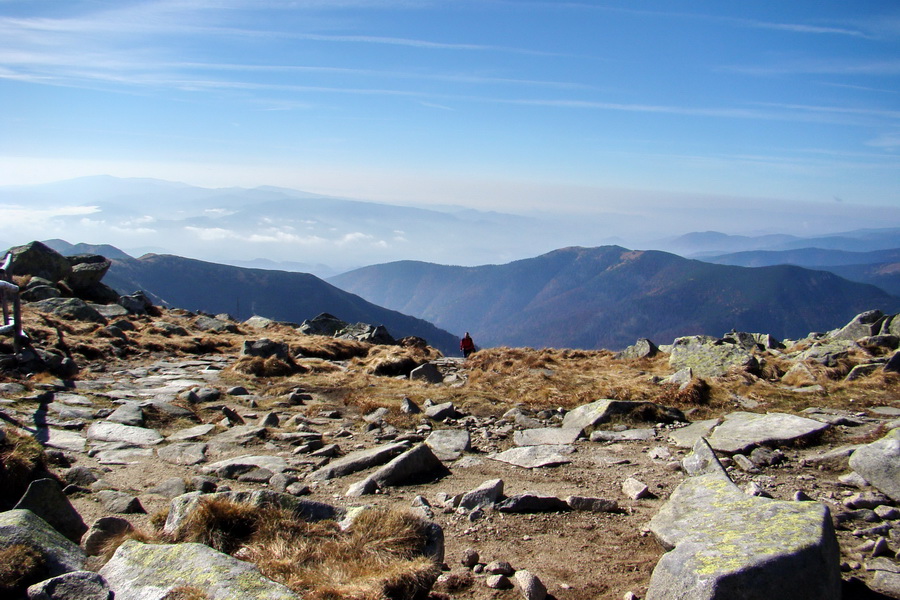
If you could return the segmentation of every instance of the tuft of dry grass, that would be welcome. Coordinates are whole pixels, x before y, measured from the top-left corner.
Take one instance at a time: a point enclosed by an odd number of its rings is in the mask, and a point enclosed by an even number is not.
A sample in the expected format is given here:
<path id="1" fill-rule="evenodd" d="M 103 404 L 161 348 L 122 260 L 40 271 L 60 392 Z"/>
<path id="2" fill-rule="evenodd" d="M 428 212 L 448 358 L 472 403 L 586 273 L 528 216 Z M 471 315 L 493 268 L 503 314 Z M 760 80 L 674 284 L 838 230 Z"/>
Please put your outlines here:
<path id="1" fill-rule="evenodd" d="M 46 578 L 46 562 L 40 551 L 28 545 L 20 544 L 14 544 L 4 548 L 0 548 L 0 595 L 5 598 L 24 597 L 24 593 L 28 586 L 41 581 Z"/>
<path id="2" fill-rule="evenodd" d="M 184 585 L 171 588 L 160 600 L 210 600 L 210 598 L 205 591 L 195 586 Z"/>
<path id="3" fill-rule="evenodd" d="M 222 499 L 205 499 L 191 514 L 179 531 L 177 542 L 199 542 L 256 564 L 263 575 L 281 583 L 307 598 L 361 600 L 407 599 L 428 591 L 439 573 L 439 567 L 431 560 L 420 555 L 426 537 L 421 519 L 407 513 L 381 509 L 370 509 L 361 513 L 347 531 L 342 531 L 335 521 L 304 522 L 288 511 L 273 507 L 257 507 Z"/>
<path id="4" fill-rule="evenodd" d="M 0 443 L 0 510 L 6 510 L 15 505 L 33 479 L 40 473 L 45 476 L 46 466 L 44 449 L 36 439 L 29 435 L 12 428 L 2 428 L 5 435 L 4 441 Z"/>
<path id="5" fill-rule="evenodd" d="M 373 346 L 367 355 L 362 358 L 357 358 L 352 361 L 351 368 L 357 368 L 368 374 L 387 377 L 406 376 L 414 369 L 432 360 L 442 357 L 441 353 L 432 347 L 402 346 Z"/>
<path id="6" fill-rule="evenodd" d="M 290 339 L 290 347 L 293 355 L 309 358 L 317 358 L 334 361 L 342 361 L 368 356 L 373 344 L 352 340 L 348 340 L 316 335 L 301 335 Z"/>
<path id="7" fill-rule="evenodd" d="M 248 356 L 241 356 L 231 368 L 234 372 L 257 377 L 282 377 L 292 375 L 307 370 L 296 365 L 290 364 L 278 358 L 274 357 L 265 358 Z"/>

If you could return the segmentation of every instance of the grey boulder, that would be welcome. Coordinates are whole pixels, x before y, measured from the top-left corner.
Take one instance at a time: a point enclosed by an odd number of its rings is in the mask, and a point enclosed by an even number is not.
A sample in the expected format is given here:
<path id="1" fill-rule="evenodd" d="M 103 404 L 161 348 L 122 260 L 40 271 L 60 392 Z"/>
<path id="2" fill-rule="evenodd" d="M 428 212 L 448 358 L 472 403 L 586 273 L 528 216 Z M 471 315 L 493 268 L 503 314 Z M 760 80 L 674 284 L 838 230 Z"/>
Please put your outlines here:
<path id="1" fill-rule="evenodd" d="M 789 443 L 817 435 L 830 427 L 828 423 L 784 413 L 775 413 L 761 414 L 745 412 L 736 412 L 726 415 L 723 422 L 714 429 L 708 439 L 709 443 L 715 450 L 730 453 L 744 452 L 754 447 L 764 445 L 770 446 Z"/>
<path id="2" fill-rule="evenodd" d="M 27 510 L 44 520 L 60 533 L 77 544 L 88 529 L 82 518 L 72 505 L 56 481 L 52 479 L 46 478 L 32 481 L 14 508 L 18 509 Z"/>
<path id="3" fill-rule="evenodd" d="M 854 451 L 849 460 L 850 467 L 872 485 L 896 502 L 900 502 L 900 429 L 893 429 L 884 438 L 863 446 Z"/>
<path id="4" fill-rule="evenodd" d="M 652 574 L 646 600 L 789 600 L 803 599 L 838 600 L 842 597 L 839 565 L 839 550 L 829 511 L 824 505 L 814 502 L 787 502 L 745 495 L 728 477 L 705 440 L 699 440 L 693 453 L 703 459 L 692 461 L 702 466 L 678 486 L 662 509 L 650 522 L 650 529 L 667 552 L 660 560 Z"/>
<path id="5" fill-rule="evenodd" d="M 14 509 L 0 513 L 0 549 L 19 544 L 38 549 L 44 558 L 48 576 L 53 577 L 67 572 L 82 570 L 86 557 L 84 551 L 57 531 L 45 521 L 30 511 Z"/>
<path id="6" fill-rule="evenodd" d="M 113 596 L 105 579 L 97 573 L 89 571 L 75 571 L 63 574 L 30 586 L 27 591 L 29 600 L 108 600 Z"/>
<path id="7" fill-rule="evenodd" d="M 107 581 L 117 600 L 161 600 L 174 588 L 187 585 L 202 589 L 211 600 L 298 600 L 298 596 L 285 587 L 262 576 L 255 565 L 238 560 L 202 544 L 188 543 L 169 545 L 143 544 L 130 539 L 121 545 L 111 559 L 99 572 Z"/>

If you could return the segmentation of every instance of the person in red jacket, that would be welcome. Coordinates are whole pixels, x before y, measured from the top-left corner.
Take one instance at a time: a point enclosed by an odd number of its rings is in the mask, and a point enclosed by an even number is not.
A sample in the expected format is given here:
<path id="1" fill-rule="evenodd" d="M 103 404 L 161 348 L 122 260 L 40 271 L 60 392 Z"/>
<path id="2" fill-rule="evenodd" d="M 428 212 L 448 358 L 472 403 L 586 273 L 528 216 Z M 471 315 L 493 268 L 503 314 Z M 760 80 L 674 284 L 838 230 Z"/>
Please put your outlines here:
<path id="1" fill-rule="evenodd" d="M 460 348 L 465 358 L 469 358 L 467 357 L 475 351 L 475 344 L 468 331 L 465 335 L 460 342 Z"/>

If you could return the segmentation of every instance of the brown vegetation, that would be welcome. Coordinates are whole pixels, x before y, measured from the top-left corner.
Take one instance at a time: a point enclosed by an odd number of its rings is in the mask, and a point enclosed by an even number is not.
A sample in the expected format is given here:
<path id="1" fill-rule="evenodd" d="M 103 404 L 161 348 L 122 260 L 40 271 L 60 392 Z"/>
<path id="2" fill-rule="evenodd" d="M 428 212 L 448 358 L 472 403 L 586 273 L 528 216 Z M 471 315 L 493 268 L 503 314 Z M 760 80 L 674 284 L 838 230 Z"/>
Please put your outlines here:
<path id="1" fill-rule="evenodd" d="M 30 483 L 39 475 L 46 476 L 46 470 L 44 450 L 40 443 L 34 438 L 26 433 L 20 432 L 12 428 L 1 428 L 6 437 L 0 444 L 0 510 L 7 510 L 12 508 L 25 491 Z"/>
<path id="2" fill-rule="evenodd" d="M 33 547 L 22 544 L 14 544 L 0 549 L 0 597 L 21 597 L 28 586 L 43 580 L 46 576 L 46 569 L 45 560 L 41 553 Z"/>
<path id="3" fill-rule="evenodd" d="M 440 570 L 433 561 L 420 555 L 425 538 L 422 520 L 406 513 L 379 509 L 364 510 L 354 521 L 350 528 L 344 532 L 335 521 L 308 522 L 298 519 L 292 512 L 272 507 L 258 507 L 221 499 L 204 499 L 179 529 L 176 542 L 199 542 L 256 564 L 264 575 L 309 598 L 369 600 L 411 598 L 429 589 Z"/>

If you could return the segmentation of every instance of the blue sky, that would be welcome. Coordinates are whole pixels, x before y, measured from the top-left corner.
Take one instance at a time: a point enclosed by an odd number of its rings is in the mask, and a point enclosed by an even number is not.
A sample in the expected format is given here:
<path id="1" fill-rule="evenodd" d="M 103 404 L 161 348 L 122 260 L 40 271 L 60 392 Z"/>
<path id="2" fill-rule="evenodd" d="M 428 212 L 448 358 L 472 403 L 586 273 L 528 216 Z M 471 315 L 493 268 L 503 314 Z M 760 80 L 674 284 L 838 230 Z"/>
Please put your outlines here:
<path id="1" fill-rule="evenodd" d="M 159 178 L 205 186 L 272 185 L 392 203 L 453 204 L 507 210 L 625 211 L 641 203 L 696 209 L 701 230 L 704 203 L 807 203 L 811 209 L 863 204 L 900 209 L 900 3 L 893 1 L 647 1 L 545 2 L 486 0 L 294 0 L 180 0 L 174 1 L 0 0 L 0 185 L 43 182 L 94 174 Z"/>

